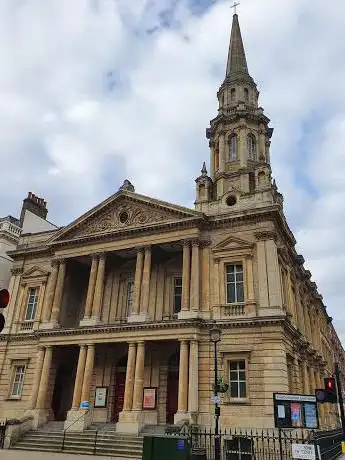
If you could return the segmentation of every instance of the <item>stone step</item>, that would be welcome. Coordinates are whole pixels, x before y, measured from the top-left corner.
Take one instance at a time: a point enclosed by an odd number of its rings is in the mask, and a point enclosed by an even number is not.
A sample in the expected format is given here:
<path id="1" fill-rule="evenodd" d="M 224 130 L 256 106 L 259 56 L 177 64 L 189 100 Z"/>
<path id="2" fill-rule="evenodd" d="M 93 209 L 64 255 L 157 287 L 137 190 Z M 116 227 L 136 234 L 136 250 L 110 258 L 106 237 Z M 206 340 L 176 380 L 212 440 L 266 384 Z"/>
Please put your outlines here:
<path id="1" fill-rule="evenodd" d="M 107 447 L 97 448 L 96 450 L 88 448 L 84 448 L 66 447 L 63 451 L 64 455 L 66 453 L 90 455 L 97 455 L 129 458 L 134 460 L 142 458 L 142 451 L 131 451 L 127 449 L 114 449 Z M 43 444 L 31 445 L 33 444 L 17 444 L 11 448 L 15 450 L 30 451 L 60 452 L 62 452 L 60 448 L 56 448 Z"/>
<path id="2" fill-rule="evenodd" d="M 99 426 L 94 426 L 93 429 L 82 432 L 71 432 L 55 431 L 59 426 L 59 424 L 50 424 L 50 429 L 40 429 L 36 431 L 29 431 L 15 444 L 10 448 L 24 451 L 27 450 L 33 451 L 56 452 L 72 453 L 73 454 L 102 455 L 133 460 L 140 460 L 142 456 L 143 444 L 143 437 L 116 433 L 115 431 L 107 430 L 98 430 Z"/>

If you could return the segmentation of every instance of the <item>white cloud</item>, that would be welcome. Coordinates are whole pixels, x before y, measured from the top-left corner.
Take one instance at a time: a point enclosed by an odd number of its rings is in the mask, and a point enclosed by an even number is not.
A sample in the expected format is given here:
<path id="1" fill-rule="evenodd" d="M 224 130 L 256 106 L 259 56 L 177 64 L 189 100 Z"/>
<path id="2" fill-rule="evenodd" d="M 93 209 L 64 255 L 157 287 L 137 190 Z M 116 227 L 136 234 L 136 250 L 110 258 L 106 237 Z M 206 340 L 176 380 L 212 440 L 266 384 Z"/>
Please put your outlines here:
<path id="1" fill-rule="evenodd" d="M 51 219 L 63 225 L 118 189 L 125 177 L 129 177 L 139 192 L 190 205 L 194 199 L 194 182 L 202 163 L 209 155 L 204 129 L 217 112 L 216 92 L 223 78 L 230 29 L 231 13 L 228 2 L 217 1 L 202 15 L 194 16 L 188 0 L 180 0 L 174 10 L 172 0 L 33 0 L 29 1 L 3 0 L 0 4 L 0 155 L 3 170 L 10 172 L 3 177 L 0 215 L 18 213 L 21 200 L 30 189 L 48 200 Z M 285 197 L 285 207 L 290 225 L 295 230 L 299 249 L 304 255 L 332 315 L 342 320 L 342 298 L 345 293 L 341 276 L 345 267 L 345 246 L 342 236 L 345 230 L 344 201 L 345 92 L 342 87 L 345 77 L 345 2 L 337 0 L 327 9 L 322 0 L 248 0 L 240 6 L 240 18 L 250 71 L 261 89 L 261 101 L 275 128 L 271 153 L 274 176 Z M 170 17 L 173 26 L 170 30 L 163 27 L 163 17 Z"/>

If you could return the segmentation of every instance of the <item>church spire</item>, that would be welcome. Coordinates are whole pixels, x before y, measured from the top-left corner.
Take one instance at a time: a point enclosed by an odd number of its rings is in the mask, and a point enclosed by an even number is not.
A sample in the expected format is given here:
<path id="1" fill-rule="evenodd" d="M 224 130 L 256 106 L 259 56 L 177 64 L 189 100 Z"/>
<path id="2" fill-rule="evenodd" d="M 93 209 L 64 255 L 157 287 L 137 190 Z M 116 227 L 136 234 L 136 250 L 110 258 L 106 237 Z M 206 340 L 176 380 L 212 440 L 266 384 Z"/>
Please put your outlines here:
<path id="1" fill-rule="evenodd" d="M 248 68 L 245 51 L 242 38 L 238 15 L 235 13 L 233 17 L 227 63 L 225 79 L 223 85 L 229 85 L 240 82 L 249 84 L 252 86 L 256 87 L 255 83 L 248 71 Z"/>
<path id="2" fill-rule="evenodd" d="M 226 76 L 234 75 L 239 73 L 243 73 L 248 74 L 248 70 L 244 47 L 241 32 L 237 13 L 236 15 L 234 13 L 233 18 L 230 42 L 228 56 L 226 72 Z"/>

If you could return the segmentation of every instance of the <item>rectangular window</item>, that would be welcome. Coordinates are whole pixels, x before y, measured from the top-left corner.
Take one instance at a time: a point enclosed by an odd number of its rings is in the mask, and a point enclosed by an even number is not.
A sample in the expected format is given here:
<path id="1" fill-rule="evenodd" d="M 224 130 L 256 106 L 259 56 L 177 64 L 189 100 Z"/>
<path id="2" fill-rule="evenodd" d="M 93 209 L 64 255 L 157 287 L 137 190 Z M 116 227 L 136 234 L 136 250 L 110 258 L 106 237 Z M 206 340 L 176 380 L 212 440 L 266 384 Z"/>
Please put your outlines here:
<path id="1" fill-rule="evenodd" d="M 22 394 L 23 385 L 25 372 L 25 365 L 18 365 L 14 366 L 13 374 L 13 378 L 11 390 L 11 396 L 14 397 L 20 397 Z"/>
<path id="2" fill-rule="evenodd" d="M 174 312 L 177 313 L 181 311 L 182 301 L 182 278 L 180 277 L 176 278 L 174 278 Z"/>
<path id="3" fill-rule="evenodd" d="M 29 291 L 27 303 L 25 317 L 25 321 L 30 321 L 34 320 L 35 317 L 38 300 L 38 296 L 39 290 L 38 288 L 29 288 Z"/>
<path id="4" fill-rule="evenodd" d="M 246 379 L 246 360 L 231 360 L 230 363 L 229 370 L 230 394 L 231 398 L 247 398 Z"/>
<path id="5" fill-rule="evenodd" d="M 134 282 L 132 281 L 128 281 L 127 286 L 127 305 L 126 303 L 127 311 L 127 315 L 130 315 L 132 311 L 132 308 L 134 296 Z"/>
<path id="6" fill-rule="evenodd" d="M 226 266 L 226 284 L 227 292 L 226 299 L 227 303 L 244 303 L 244 293 L 243 272 L 243 268 L 242 264 L 231 264 Z"/>

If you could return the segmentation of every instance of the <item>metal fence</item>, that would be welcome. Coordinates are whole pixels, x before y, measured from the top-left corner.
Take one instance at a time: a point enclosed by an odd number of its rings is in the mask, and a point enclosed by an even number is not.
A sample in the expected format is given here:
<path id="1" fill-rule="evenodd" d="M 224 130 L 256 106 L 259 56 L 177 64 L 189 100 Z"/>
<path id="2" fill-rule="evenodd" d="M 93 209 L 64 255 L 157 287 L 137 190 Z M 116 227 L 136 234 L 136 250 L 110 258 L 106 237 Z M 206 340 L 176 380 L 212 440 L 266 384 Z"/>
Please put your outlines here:
<path id="1" fill-rule="evenodd" d="M 320 452 L 321 460 L 333 460 L 339 457 L 341 450 L 341 431 L 337 430 L 322 432 L 317 432 L 300 429 L 296 430 L 270 429 L 263 430 L 249 429 L 228 429 L 220 432 L 219 436 L 221 448 L 221 460 L 292 460 L 292 444 L 314 444 L 316 452 Z M 197 429 L 190 432 L 190 440 L 192 452 L 205 458 L 205 453 L 208 460 L 214 460 L 215 433 L 211 430 L 203 430 Z"/>
<path id="2" fill-rule="evenodd" d="M 0 448 L 1 450 L 4 446 L 4 443 L 6 431 L 7 425 L 7 421 L 0 421 Z"/>

